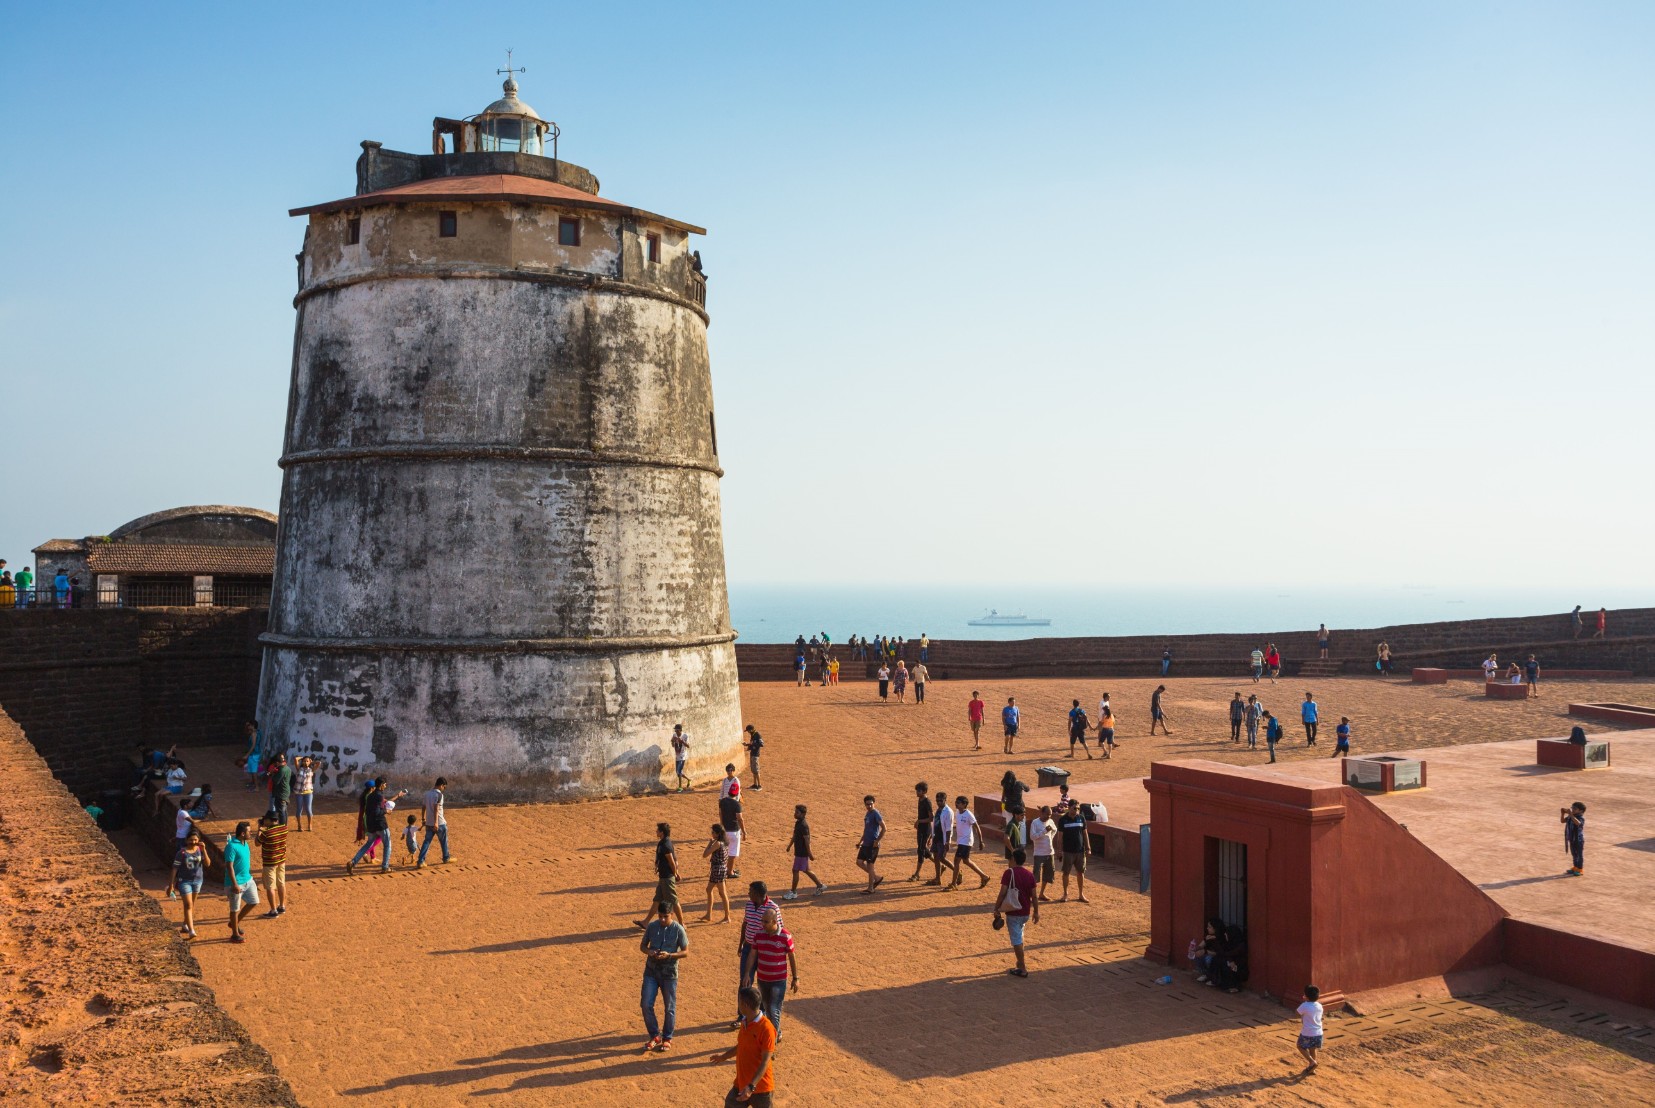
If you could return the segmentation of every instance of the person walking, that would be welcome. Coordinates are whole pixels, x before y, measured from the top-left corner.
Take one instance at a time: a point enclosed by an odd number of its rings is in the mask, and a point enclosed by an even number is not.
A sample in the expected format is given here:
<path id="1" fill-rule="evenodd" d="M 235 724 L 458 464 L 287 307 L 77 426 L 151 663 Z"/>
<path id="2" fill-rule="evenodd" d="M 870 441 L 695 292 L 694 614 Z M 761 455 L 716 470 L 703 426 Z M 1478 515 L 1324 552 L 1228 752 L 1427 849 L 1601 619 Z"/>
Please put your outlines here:
<path id="1" fill-rule="evenodd" d="M 748 970 L 749 954 L 753 940 L 763 928 L 763 921 L 767 912 L 775 910 L 779 923 L 782 918 L 780 906 L 769 897 L 766 882 L 754 881 L 749 885 L 749 899 L 744 908 L 744 914 L 741 928 L 738 934 L 738 986 L 744 989 L 753 985 L 754 978 Z"/>
<path id="2" fill-rule="evenodd" d="M 779 911 L 771 910 L 764 914 L 761 931 L 754 936 L 749 948 L 750 973 L 759 992 L 763 1009 L 775 1030 L 778 1045 L 780 1040 L 781 1013 L 787 991 L 798 992 L 799 976 L 794 938 L 780 923 Z"/>
<path id="3" fill-rule="evenodd" d="M 811 847 L 811 830 L 807 821 L 807 805 L 800 804 L 795 806 L 794 814 L 795 820 L 792 836 L 784 848 L 793 855 L 791 887 L 783 899 L 796 900 L 800 874 L 814 882 L 816 895 L 822 893 L 827 887 L 811 868 L 814 859 Z"/>
<path id="4" fill-rule="evenodd" d="M 1573 609 L 1570 615 L 1571 624 L 1573 633 L 1572 637 L 1577 640 L 1583 631 L 1583 622 L 1581 614 L 1582 606 L 1577 604 Z"/>
<path id="5" fill-rule="evenodd" d="M 875 871 L 881 841 L 885 832 L 885 825 L 882 817 L 875 806 L 875 797 L 870 794 L 863 798 L 865 810 L 863 831 L 858 845 L 857 864 L 868 876 L 868 885 L 863 891 L 864 895 L 872 893 L 883 880 Z"/>
<path id="6" fill-rule="evenodd" d="M 928 662 L 929 658 L 929 652 L 931 641 L 926 633 L 922 632 L 919 641 L 920 650 L 919 661 L 923 664 Z"/>
<path id="7" fill-rule="evenodd" d="M 1600 607 L 1596 619 L 1596 629 L 1592 637 L 1594 639 L 1602 639 L 1606 637 L 1606 629 L 1607 615 L 1606 608 Z"/>
<path id="8" fill-rule="evenodd" d="M 1098 724 L 1100 753 L 1106 760 L 1111 758 L 1116 745 L 1116 723 L 1110 702 L 1110 693 L 1104 692 L 1100 698 Z"/>
<path id="9" fill-rule="evenodd" d="M 747 752 L 752 780 L 751 788 L 755 791 L 762 791 L 760 771 L 760 756 L 765 743 L 762 737 L 754 725 L 748 723 L 744 728 L 743 748 Z"/>
<path id="10" fill-rule="evenodd" d="M 273 919 L 285 914 L 285 868 L 288 828 L 271 813 L 266 813 L 262 820 L 258 840 L 260 846 L 263 881 L 269 901 L 269 910 L 264 914 L 264 918 Z"/>
<path id="11" fill-rule="evenodd" d="M 942 875 L 945 869 L 952 870 L 948 855 L 954 828 L 954 813 L 946 793 L 938 792 L 935 801 L 935 815 L 930 846 L 932 862 L 934 867 L 934 878 L 926 882 L 927 886 L 941 887 Z"/>
<path id="12" fill-rule="evenodd" d="M 1341 717 L 1341 721 L 1336 728 L 1336 746 L 1332 757 L 1336 758 L 1350 754 L 1351 729 L 1349 717 Z"/>
<path id="13" fill-rule="evenodd" d="M 1022 848 L 1013 852 L 1011 868 L 1004 872 L 1001 879 L 1001 888 L 993 909 L 994 927 L 999 930 L 1003 925 L 1007 931 L 1016 964 L 1007 972 L 1016 977 L 1027 978 L 1024 941 L 1025 925 L 1039 923 L 1039 900 L 1036 894 L 1036 882 L 1033 873 L 1025 867 L 1026 856 Z"/>
<path id="14" fill-rule="evenodd" d="M 1232 743 L 1239 743 L 1243 724 L 1246 714 L 1246 705 L 1240 692 L 1236 691 L 1229 705 L 1229 715 L 1231 739 Z"/>
<path id="15" fill-rule="evenodd" d="M 1154 736 L 1157 724 L 1161 727 L 1164 734 L 1170 736 L 1171 732 L 1166 723 L 1163 707 L 1162 699 L 1167 687 L 1163 684 L 1157 687 L 1152 694 L 1151 703 L 1151 713 L 1152 721 L 1150 735 Z"/>
<path id="16" fill-rule="evenodd" d="M 225 885 L 229 902 L 228 924 L 231 934 L 230 942 L 245 943 L 242 927 L 243 920 L 259 903 L 257 885 L 252 876 L 250 844 L 250 822 L 244 820 L 239 822 L 225 844 L 223 852 L 224 858 Z"/>
<path id="17" fill-rule="evenodd" d="M 655 846 L 653 865 L 657 881 L 653 896 L 643 919 L 634 921 L 634 925 L 641 930 L 647 929 L 654 910 L 663 902 L 668 905 L 674 917 L 681 926 L 684 922 L 677 887 L 680 871 L 669 822 L 657 822 L 657 842 Z"/>
<path id="18" fill-rule="evenodd" d="M 973 737 L 973 750 L 980 750 L 980 730 L 983 720 L 986 706 L 980 698 L 979 690 L 973 690 L 967 706 L 969 723 Z"/>
<path id="19" fill-rule="evenodd" d="M 672 905 L 663 901 L 656 905 L 654 919 L 648 924 L 640 941 L 640 950 L 645 956 L 641 996 L 641 1010 L 648 1039 L 644 1048 L 645 1052 L 664 1052 L 671 1049 L 675 1029 L 676 999 L 680 961 L 688 954 L 687 932 L 682 923 L 671 918 Z M 654 1004 L 658 996 L 663 1001 L 663 1020 L 657 1024 Z"/>
<path id="20" fill-rule="evenodd" d="M 1264 711 L 1262 715 L 1265 725 L 1266 741 L 1269 754 L 1269 762 L 1273 763 L 1277 761 L 1275 750 L 1277 742 L 1282 738 L 1282 728 L 1280 722 L 1268 711 Z"/>
<path id="21" fill-rule="evenodd" d="M 676 791 L 681 793 L 689 790 L 691 783 L 685 771 L 688 753 L 691 745 L 689 736 L 684 732 L 682 723 L 674 724 L 673 732 L 670 737 L 669 742 L 674 757 Z"/>
<path id="22" fill-rule="evenodd" d="M 193 939 L 197 936 L 194 920 L 194 903 L 203 886 L 206 874 L 207 856 L 198 831 L 191 827 L 173 859 L 168 891 L 169 898 L 175 894 L 181 899 L 183 916 L 182 934 Z"/>
<path id="23" fill-rule="evenodd" d="M 1265 663 L 1270 682 L 1274 685 L 1280 675 L 1282 661 L 1280 653 L 1275 644 L 1271 643 L 1267 647 L 1265 654 Z"/>
<path id="24" fill-rule="evenodd" d="M 1252 673 L 1253 684 L 1259 683 L 1264 672 L 1265 658 L 1263 651 L 1255 647 L 1250 653 L 1250 665 Z"/>
<path id="25" fill-rule="evenodd" d="M 423 795 L 423 839 L 417 855 L 416 868 L 424 867 L 427 852 L 434 838 L 438 841 L 444 865 L 453 860 L 450 848 L 445 810 L 446 777 L 437 777 L 432 788 Z"/>
<path id="26" fill-rule="evenodd" d="M 1068 901 L 1069 878 L 1072 872 L 1076 879 L 1078 903 L 1089 903 L 1084 892 L 1086 865 L 1090 852 L 1090 845 L 1084 818 L 1077 801 L 1071 799 L 1059 814 L 1055 824 L 1061 856 L 1062 890 L 1060 901 Z"/>
<path id="27" fill-rule="evenodd" d="M 1528 689 L 1528 696 L 1532 698 L 1540 695 L 1538 691 L 1538 679 L 1540 675 L 1541 668 L 1534 654 L 1530 654 L 1525 662 L 1523 667 L 1525 679 Z"/>
<path id="28" fill-rule="evenodd" d="M 1256 750 L 1259 724 L 1265 713 L 1264 707 L 1255 694 L 1248 694 L 1246 706 L 1246 712 L 1247 746 L 1249 750 Z"/>
<path id="29" fill-rule="evenodd" d="M 794 667 L 797 687 L 803 687 L 807 685 L 807 659 L 804 651 L 800 650 L 795 654 Z"/>
<path id="30" fill-rule="evenodd" d="M 731 916 L 730 905 L 726 885 L 728 858 L 725 831 L 721 824 L 712 824 L 710 839 L 703 852 L 703 859 L 710 862 L 706 891 L 707 895 L 707 910 L 696 922 L 712 922 L 711 912 L 715 901 L 723 904 L 723 918 L 717 922 L 728 922 Z"/>
<path id="31" fill-rule="evenodd" d="M 1087 747 L 1086 734 L 1092 727 L 1079 699 L 1073 699 L 1071 709 L 1068 715 L 1069 725 L 1069 758 L 1075 758 L 1075 744 L 1078 742 L 1089 761 L 1094 757 Z"/>
<path id="32" fill-rule="evenodd" d="M 1317 1052 L 1323 1047 L 1324 1007 L 1319 1001 L 1319 987 L 1311 985 L 1304 988 L 1305 1000 L 1296 1010 L 1301 1019 L 1301 1028 L 1296 1044 L 1299 1054 L 1306 1062 L 1305 1075 L 1312 1073 L 1318 1068 Z"/>
<path id="33" fill-rule="evenodd" d="M 1387 676 L 1391 673 L 1392 652 L 1387 641 L 1383 641 L 1376 646 L 1377 661 L 1376 666 L 1382 674 Z"/>
<path id="34" fill-rule="evenodd" d="M 1007 704 L 1002 710 L 1002 719 L 1004 735 L 1003 754 L 1013 754 L 1014 743 L 1020 723 L 1020 711 L 1016 705 L 1014 697 L 1008 697 Z"/>
<path id="35" fill-rule="evenodd" d="M 971 860 L 972 851 L 982 847 L 982 834 L 976 818 L 970 809 L 970 798 L 962 793 L 957 799 L 954 817 L 955 836 L 954 877 L 948 888 L 952 891 L 960 886 L 962 875 L 962 867 L 970 869 L 980 877 L 979 890 L 989 883 L 989 876 Z"/>
<path id="36" fill-rule="evenodd" d="M 914 687 L 915 704 L 924 704 L 926 685 L 929 676 L 927 666 L 922 661 L 917 663 L 910 672 Z"/>
<path id="37" fill-rule="evenodd" d="M 893 685 L 898 703 L 906 703 L 906 689 L 911 676 L 904 660 L 899 660 L 893 675 Z"/>
<path id="38" fill-rule="evenodd" d="M 741 799 L 741 788 L 734 763 L 726 764 L 726 776 L 721 783 L 718 805 L 719 811 L 719 821 L 725 829 L 728 853 L 730 861 L 729 878 L 740 878 L 739 861 L 742 850 L 745 829 Z"/>
<path id="39" fill-rule="evenodd" d="M 1568 808 L 1560 809 L 1560 820 L 1564 827 L 1565 846 L 1571 856 L 1571 866 L 1565 873 L 1570 876 L 1583 876 L 1586 814 L 1586 804 L 1576 801 Z"/>
<path id="40" fill-rule="evenodd" d="M 878 695 L 881 702 L 888 702 L 891 677 L 891 671 L 889 665 L 882 662 L 877 672 L 878 690 Z"/>
<path id="41" fill-rule="evenodd" d="M 726 1094 L 723 1108 L 772 1108 L 774 1091 L 773 1058 L 776 1042 L 775 1029 L 763 1013 L 760 994 L 756 988 L 744 987 L 738 991 L 739 1029 L 736 1045 L 712 1056 L 712 1061 L 721 1063 L 735 1060 L 736 1072 L 733 1084 Z"/>
<path id="42" fill-rule="evenodd" d="M 1325 624 L 1320 624 L 1317 636 L 1317 642 L 1320 660 L 1328 660 L 1330 647 L 1330 635 Z"/>
<path id="43" fill-rule="evenodd" d="M 916 843 L 916 867 L 908 882 L 915 882 L 919 880 L 924 864 L 931 858 L 931 844 L 935 819 L 933 803 L 928 794 L 928 784 L 922 780 L 915 785 L 917 802 L 916 817 L 914 823 Z"/>
<path id="44" fill-rule="evenodd" d="M 397 801 L 406 794 L 406 790 L 399 791 L 394 797 L 388 798 L 384 795 L 389 782 L 379 778 L 363 798 L 362 821 L 366 837 L 356 854 L 346 865 L 347 874 L 353 873 L 355 865 L 379 847 L 385 851 L 380 872 L 389 872 L 391 865 L 391 839 L 389 829 L 388 816 Z"/>
<path id="45" fill-rule="evenodd" d="M 1304 701 L 1301 707 L 1301 715 L 1307 738 L 1307 747 L 1315 747 L 1317 738 L 1319 721 L 1319 707 L 1314 699 L 1312 692 L 1306 691 Z"/>
<path id="46" fill-rule="evenodd" d="M 1029 837 L 1031 853 L 1031 868 L 1039 884 L 1039 900 L 1044 901 L 1049 900 L 1047 891 L 1054 878 L 1053 854 L 1057 830 L 1050 806 L 1041 806 L 1037 818 L 1029 820 Z"/>
<path id="47" fill-rule="evenodd" d="M 1164 677 L 1168 675 L 1173 659 L 1173 655 L 1170 647 L 1164 650 L 1161 660 L 1160 667 L 1160 675 Z"/>

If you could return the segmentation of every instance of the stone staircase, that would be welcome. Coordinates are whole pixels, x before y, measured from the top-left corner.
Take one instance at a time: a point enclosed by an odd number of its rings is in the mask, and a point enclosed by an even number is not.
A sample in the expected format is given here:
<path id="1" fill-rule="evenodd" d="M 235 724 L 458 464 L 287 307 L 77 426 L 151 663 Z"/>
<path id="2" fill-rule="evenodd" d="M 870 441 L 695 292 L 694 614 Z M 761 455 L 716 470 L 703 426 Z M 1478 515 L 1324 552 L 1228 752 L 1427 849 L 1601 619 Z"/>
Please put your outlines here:
<path id="1" fill-rule="evenodd" d="M 1342 673 L 1345 667 L 1345 662 L 1338 659 L 1332 659 L 1324 660 L 1316 659 L 1300 662 L 1297 671 L 1297 676 L 1315 678 L 1336 676 Z"/>

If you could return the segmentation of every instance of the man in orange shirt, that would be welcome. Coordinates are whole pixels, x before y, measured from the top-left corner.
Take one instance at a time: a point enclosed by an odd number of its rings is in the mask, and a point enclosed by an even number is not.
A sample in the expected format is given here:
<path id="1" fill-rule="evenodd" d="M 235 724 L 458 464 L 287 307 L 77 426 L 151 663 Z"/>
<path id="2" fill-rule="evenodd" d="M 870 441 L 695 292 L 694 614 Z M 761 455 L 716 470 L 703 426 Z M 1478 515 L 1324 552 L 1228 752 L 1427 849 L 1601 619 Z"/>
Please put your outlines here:
<path id="1" fill-rule="evenodd" d="M 738 994 L 738 1005 L 742 1018 L 736 1046 L 712 1056 L 713 1062 L 726 1062 L 734 1059 L 736 1063 L 736 1076 L 732 1087 L 725 1097 L 725 1108 L 772 1108 L 774 1085 L 772 1061 L 776 1040 L 774 1027 L 762 1012 L 759 991 L 752 987 L 743 987 Z"/>

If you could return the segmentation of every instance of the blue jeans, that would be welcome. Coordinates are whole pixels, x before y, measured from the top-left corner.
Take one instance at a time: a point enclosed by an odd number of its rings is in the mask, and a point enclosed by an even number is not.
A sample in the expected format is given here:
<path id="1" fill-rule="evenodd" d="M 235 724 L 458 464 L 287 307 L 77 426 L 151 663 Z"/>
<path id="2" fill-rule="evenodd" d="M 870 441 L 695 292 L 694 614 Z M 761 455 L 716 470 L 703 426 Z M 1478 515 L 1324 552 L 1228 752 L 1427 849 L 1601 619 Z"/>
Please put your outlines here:
<path id="1" fill-rule="evenodd" d="M 668 1041 L 673 1038 L 675 1027 L 676 993 L 677 981 L 676 977 L 661 980 L 646 971 L 642 984 L 641 1005 L 646 1032 L 652 1039 L 658 1037 Z M 654 1008 L 656 998 L 658 994 L 664 999 L 664 1025 L 658 1025 Z"/>
<path id="2" fill-rule="evenodd" d="M 423 863 L 430 845 L 434 837 L 439 842 L 444 862 L 449 860 L 450 854 L 446 824 L 439 824 L 436 828 L 427 827 L 424 834 L 424 838 L 418 853 L 417 862 Z"/>
<path id="3" fill-rule="evenodd" d="M 758 981 L 757 985 L 761 999 L 761 1009 L 770 1020 L 775 1029 L 778 1043 L 780 1038 L 781 1012 L 787 989 L 788 982 L 784 979 L 780 981 Z"/>
<path id="4" fill-rule="evenodd" d="M 1163 659 L 1161 662 L 1161 668 L 1160 672 L 1163 677 L 1168 674 L 1171 662 L 1170 659 Z"/>
<path id="5" fill-rule="evenodd" d="M 351 861 L 352 866 L 362 860 L 367 854 L 370 848 L 377 842 L 381 844 L 383 851 L 383 861 L 382 870 L 389 871 L 391 859 L 391 844 L 390 833 L 388 829 L 369 833 L 366 840 Z"/>
<path id="6" fill-rule="evenodd" d="M 749 944 L 744 942 L 739 946 L 738 957 L 738 971 L 739 975 L 738 988 L 744 988 L 753 984 L 756 973 L 756 968 L 750 973 L 747 968 L 748 956 L 752 948 Z M 738 1016 L 740 1015 L 738 1005 Z"/>

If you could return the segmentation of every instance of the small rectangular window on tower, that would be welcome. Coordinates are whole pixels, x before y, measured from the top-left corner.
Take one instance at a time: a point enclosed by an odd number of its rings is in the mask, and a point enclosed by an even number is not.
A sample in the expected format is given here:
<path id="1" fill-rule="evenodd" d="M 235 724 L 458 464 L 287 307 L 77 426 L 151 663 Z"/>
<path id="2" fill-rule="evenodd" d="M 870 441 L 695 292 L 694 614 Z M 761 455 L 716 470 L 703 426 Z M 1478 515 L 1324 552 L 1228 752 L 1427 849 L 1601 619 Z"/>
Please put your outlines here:
<path id="1" fill-rule="evenodd" d="M 558 243 L 563 246 L 579 246 L 581 242 L 581 224 L 579 218 L 569 217 L 560 217 L 558 221 Z"/>
<path id="2" fill-rule="evenodd" d="M 647 260 L 652 263 L 658 263 L 661 259 L 661 239 L 659 234 L 649 232 L 646 236 L 646 248 Z"/>
<path id="3" fill-rule="evenodd" d="M 347 220 L 347 245 L 356 245 L 360 243 L 361 221 L 359 217 L 352 217 Z"/>
<path id="4" fill-rule="evenodd" d="M 453 211 L 439 211 L 439 237 L 457 237 L 457 213 Z"/>

